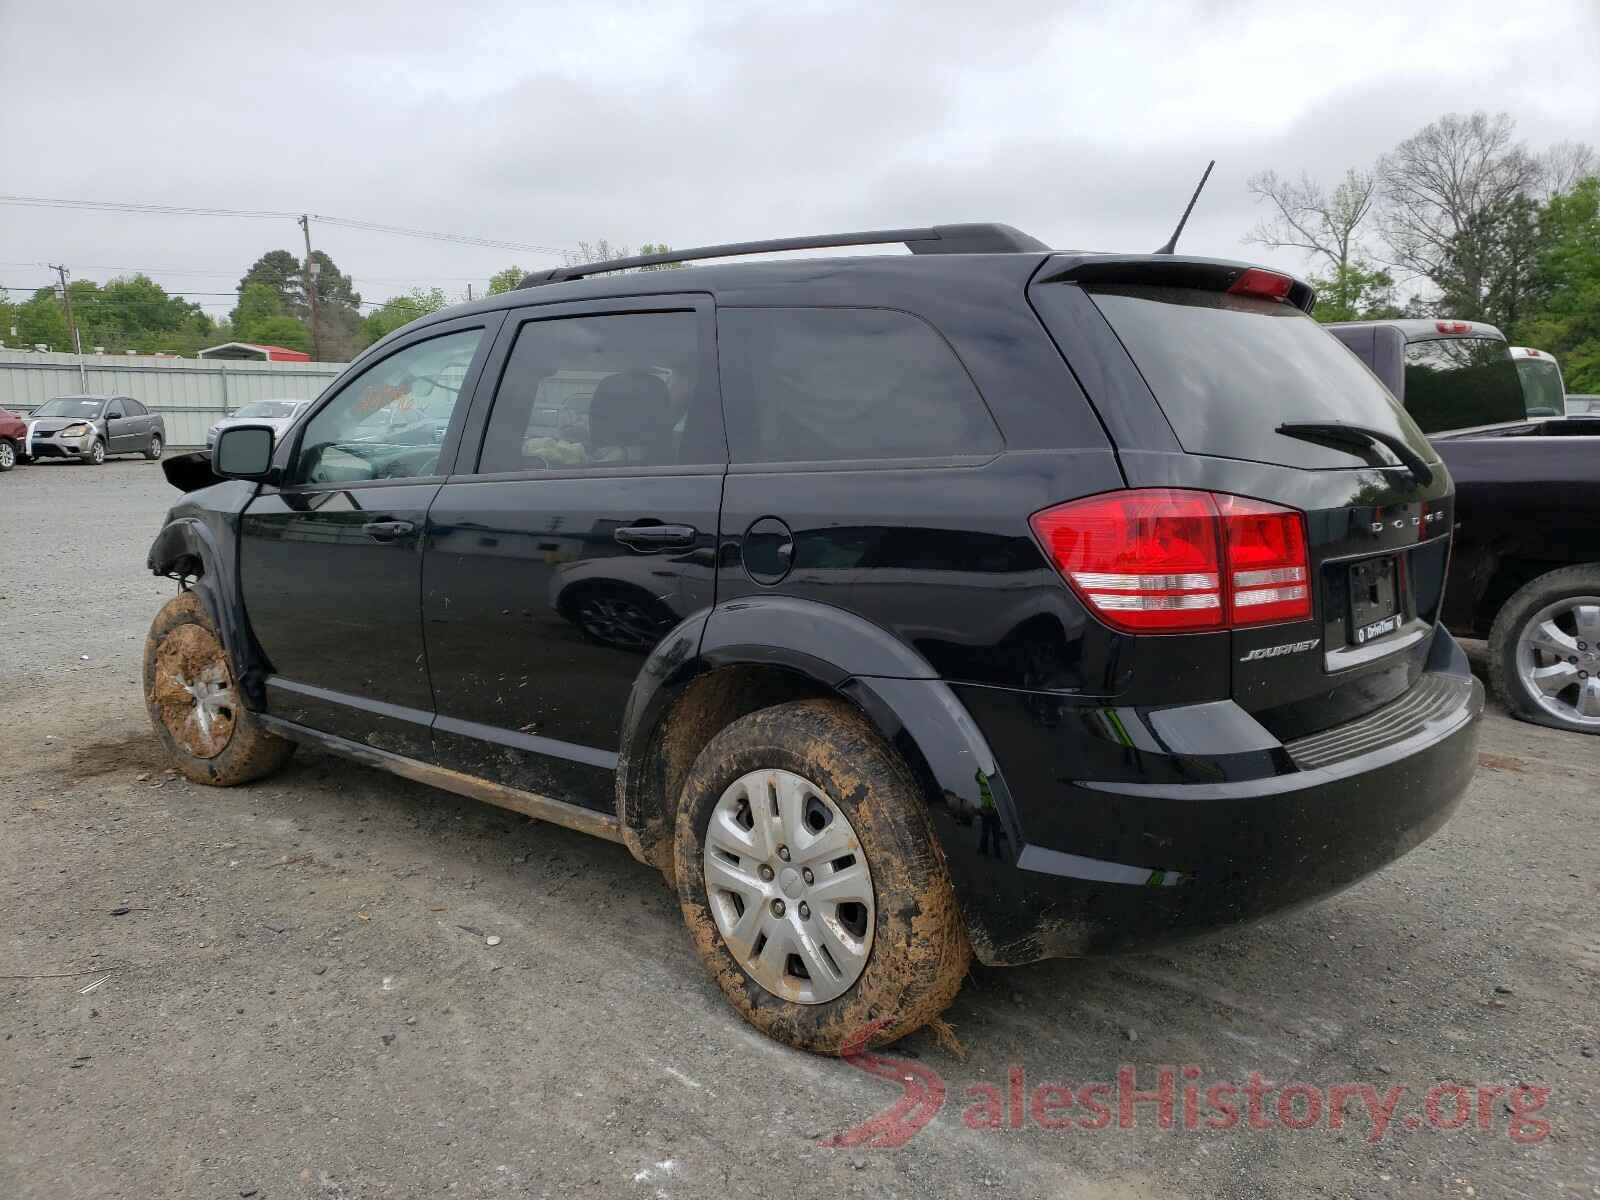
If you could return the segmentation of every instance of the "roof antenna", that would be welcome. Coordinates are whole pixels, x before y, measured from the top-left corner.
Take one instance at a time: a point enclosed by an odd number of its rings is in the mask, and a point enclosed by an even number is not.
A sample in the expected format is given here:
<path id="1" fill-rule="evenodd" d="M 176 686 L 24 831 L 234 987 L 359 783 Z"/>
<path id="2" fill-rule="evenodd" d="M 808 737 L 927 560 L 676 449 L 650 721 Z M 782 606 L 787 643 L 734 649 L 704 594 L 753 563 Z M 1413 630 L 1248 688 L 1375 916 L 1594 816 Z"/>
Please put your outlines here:
<path id="1" fill-rule="evenodd" d="M 1215 165 L 1215 160 L 1210 160 L 1178 224 L 1171 237 L 1162 247 L 1154 252 L 1159 255 L 1169 255 L 1174 253 L 1179 238 L 1184 229 L 1191 212 Z"/>

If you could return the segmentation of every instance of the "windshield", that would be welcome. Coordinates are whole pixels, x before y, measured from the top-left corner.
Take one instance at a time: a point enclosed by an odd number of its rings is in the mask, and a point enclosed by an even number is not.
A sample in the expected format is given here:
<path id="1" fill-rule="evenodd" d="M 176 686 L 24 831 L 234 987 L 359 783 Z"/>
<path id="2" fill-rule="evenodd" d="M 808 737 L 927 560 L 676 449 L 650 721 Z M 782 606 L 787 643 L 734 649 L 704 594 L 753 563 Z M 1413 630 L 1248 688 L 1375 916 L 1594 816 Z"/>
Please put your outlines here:
<path id="1" fill-rule="evenodd" d="M 1565 416 L 1564 387 L 1558 366 L 1554 361 L 1547 359 L 1518 358 L 1516 364 L 1522 387 L 1526 416 Z"/>
<path id="2" fill-rule="evenodd" d="M 1318 469 L 1389 463 L 1391 455 L 1290 438 L 1275 431 L 1284 422 L 1342 422 L 1366 426 L 1398 437 L 1428 461 L 1437 459 L 1428 442 L 1379 380 L 1336 339 L 1298 309 L 1287 304 L 1189 288 L 1118 285 L 1094 289 L 1091 296 L 1137 365 L 1184 449 L 1192 453 Z"/>
<path id="3" fill-rule="evenodd" d="M 98 418 L 104 404 L 103 400 L 92 398 L 75 398 L 66 397 L 49 400 L 33 412 L 34 417 Z"/>
<path id="4" fill-rule="evenodd" d="M 1405 346 L 1404 396 L 1407 410 L 1423 430 L 1429 433 L 1523 420 L 1525 415 L 1523 391 L 1506 342 L 1493 338 L 1477 336 L 1413 341 Z"/>
<path id="5" fill-rule="evenodd" d="M 242 407 L 233 414 L 236 418 L 275 419 L 292 417 L 300 406 L 300 402 L 284 400 L 267 400 L 253 403 Z"/>

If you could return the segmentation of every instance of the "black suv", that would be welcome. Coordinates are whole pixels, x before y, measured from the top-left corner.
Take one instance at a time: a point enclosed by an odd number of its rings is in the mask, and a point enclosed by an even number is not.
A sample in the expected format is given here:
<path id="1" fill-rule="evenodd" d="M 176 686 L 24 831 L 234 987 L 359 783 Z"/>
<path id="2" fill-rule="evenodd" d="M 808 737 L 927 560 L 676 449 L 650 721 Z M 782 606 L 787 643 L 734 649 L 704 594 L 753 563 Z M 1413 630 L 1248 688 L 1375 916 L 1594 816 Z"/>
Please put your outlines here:
<path id="1" fill-rule="evenodd" d="M 144 673 L 151 716 L 182 772 L 201 782 L 234 785 L 266 774 L 300 742 L 621 843 L 674 882 L 697 951 L 740 1014 L 774 1037 L 817 1052 L 892 1041 L 936 1016 L 960 988 L 970 957 L 1003 965 L 1130 948 L 1258 916 L 1338 890 L 1418 844 L 1448 817 L 1473 772 L 1482 690 L 1438 619 L 1451 531 L 1451 481 L 1426 440 L 1379 382 L 1309 317 L 1305 284 L 1249 265 L 1172 256 L 1057 253 L 1007 226 L 950 226 L 690 250 L 673 258 L 902 240 L 914 254 L 649 270 L 663 255 L 554 270 L 496 298 L 430 315 L 373 346 L 282 436 L 247 425 L 224 430 L 213 457 L 173 461 L 168 477 L 188 490 L 150 550 L 149 567 L 184 582 L 152 626 Z"/>

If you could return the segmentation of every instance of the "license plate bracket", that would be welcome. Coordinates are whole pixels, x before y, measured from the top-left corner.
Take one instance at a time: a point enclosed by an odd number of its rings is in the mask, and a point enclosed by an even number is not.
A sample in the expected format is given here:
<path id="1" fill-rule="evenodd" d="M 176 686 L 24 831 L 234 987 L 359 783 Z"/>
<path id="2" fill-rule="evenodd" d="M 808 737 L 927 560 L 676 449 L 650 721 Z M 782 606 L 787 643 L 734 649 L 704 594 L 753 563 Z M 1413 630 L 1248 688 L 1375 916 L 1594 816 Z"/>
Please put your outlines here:
<path id="1" fill-rule="evenodd" d="M 1347 594 L 1349 601 L 1347 629 L 1347 644 L 1361 647 L 1398 630 L 1402 622 L 1397 584 L 1397 564 L 1395 558 L 1391 556 L 1352 564 L 1348 569 Z"/>

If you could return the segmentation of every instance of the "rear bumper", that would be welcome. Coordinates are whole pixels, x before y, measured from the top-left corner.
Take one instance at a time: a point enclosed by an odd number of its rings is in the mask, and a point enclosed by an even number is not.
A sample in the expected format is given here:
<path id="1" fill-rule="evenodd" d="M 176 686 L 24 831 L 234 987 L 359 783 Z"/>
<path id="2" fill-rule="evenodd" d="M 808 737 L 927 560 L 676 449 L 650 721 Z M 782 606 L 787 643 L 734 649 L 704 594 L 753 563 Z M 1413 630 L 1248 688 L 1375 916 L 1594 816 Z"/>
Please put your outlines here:
<path id="1" fill-rule="evenodd" d="M 980 960 L 999 964 L 1149 947 L 1304 904 L 1334 893 L 1404 854 L 1431 835 L 1452 814 L 1473 774 L 1484 693 L 1450 636 L 1438 629 L 1425 671 L 1405 695 L 1360 720 L 1285 746 L 1230 703 L 1148 711 L 1035 706 L 1031 719 L 975 689 L 957 689 L 993 748 L 1003 782 L 994 811 L 970 819 L 951 810 L 941 815 L 941 831 Z M 1107 759 L 1079 753 L 1086 729 L 1114 727 L 1122 756 L 1115 778 L 1103 778 Z"/>

